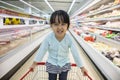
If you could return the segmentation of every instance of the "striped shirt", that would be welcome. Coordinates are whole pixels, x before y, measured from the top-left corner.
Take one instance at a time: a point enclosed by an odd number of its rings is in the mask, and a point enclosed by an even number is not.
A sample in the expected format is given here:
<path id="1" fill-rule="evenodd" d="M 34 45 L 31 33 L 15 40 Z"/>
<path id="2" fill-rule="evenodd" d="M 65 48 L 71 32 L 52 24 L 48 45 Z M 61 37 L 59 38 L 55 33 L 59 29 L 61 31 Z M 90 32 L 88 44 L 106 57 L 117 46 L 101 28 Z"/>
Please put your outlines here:
<path id="1" fill-rule="evenodd" d="M 70 63 L 66 63 L 63 67 L 57 66 L 59 65 L 55 66 L 57 65 L 53 65 L 50 63 L 46 62 L 46 72 L 56 74 L 60 74 L 61 72 L 65 72 L 70 70 L 71 68 L 71 67 Z"/>
<path id="2" fill-rule="evenodd" d="M 70 49 L 72 53 L 74 59 L 78 67 L 82 67 L 83 65 L 78 52 L 74 44 L 73 43 L 71 38 L 69 34 L 68 36 L 67 32 L 66 34 L 62 41 L 59 42 L 56 38 L 54 33 L 53 32 L 49 34 L 42 43 L 39 49 L 38 50 L 38 51 L 34 59 L 35 62 L 40 62 L 47 51 L 48 51 L 48 57 L 47 62 L 52 64 L 53 65 L 59 66 L 62 67 L 68 63 L 70 63 L 69 52 L 70 54 L 69 49 Z"/>

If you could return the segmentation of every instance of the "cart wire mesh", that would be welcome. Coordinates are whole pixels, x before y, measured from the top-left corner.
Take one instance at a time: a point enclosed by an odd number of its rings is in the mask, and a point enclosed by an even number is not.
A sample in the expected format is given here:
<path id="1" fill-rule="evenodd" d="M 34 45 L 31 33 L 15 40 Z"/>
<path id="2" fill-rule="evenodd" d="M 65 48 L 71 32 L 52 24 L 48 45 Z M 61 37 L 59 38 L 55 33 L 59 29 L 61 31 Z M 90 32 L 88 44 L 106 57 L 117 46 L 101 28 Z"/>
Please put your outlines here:
<path id="1" fill-rule="evenodd" d="M 38 64 L 37 62 L 37 67 L 35 68 L 33 72 L 32 73 L 32 69 L 30 69 L 19 79 L 22 80 L 48 80 L 48 72 L 47 74 L 46 69 L 45 62 L 39 62 Z M 84 77 L 81 71 L 77 66 L 76 68 L 76 64 L 71 64 L 71 69 L 68 73 L 68 75 L 67 80 L 92 80 L 92 79 L 86 72 L 85 75 Z M 56 79 L 59 80 L 59 78 Z"/>

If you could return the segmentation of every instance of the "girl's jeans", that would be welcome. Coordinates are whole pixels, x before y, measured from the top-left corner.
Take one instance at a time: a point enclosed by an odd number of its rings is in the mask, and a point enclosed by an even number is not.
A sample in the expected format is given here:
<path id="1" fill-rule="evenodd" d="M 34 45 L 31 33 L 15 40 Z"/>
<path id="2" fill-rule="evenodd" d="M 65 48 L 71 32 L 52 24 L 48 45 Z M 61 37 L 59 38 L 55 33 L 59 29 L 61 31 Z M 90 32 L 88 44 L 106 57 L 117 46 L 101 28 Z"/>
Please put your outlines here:
<path id="1" fill-rule="evenodd" d="M 67 77 L 68 71 L 64 72 L 61 72 L 59 75 L 59 80 L 67 80 Z M 57 74 L 55 74 L 49 73 L 49 80 L 57 80 Z"/>

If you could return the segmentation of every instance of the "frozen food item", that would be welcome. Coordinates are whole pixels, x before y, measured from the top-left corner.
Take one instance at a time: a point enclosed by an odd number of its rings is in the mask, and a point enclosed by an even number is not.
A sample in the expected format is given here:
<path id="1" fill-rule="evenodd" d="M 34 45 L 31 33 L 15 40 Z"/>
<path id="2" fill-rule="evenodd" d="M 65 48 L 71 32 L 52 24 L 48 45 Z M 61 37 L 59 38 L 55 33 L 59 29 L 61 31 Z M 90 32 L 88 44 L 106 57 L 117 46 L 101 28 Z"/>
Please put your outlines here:
<path id="1" fill-rule="evenodd" d="M 12 35 L 12 38 L 15 39 L 20 39 L 20 35 L 19 37 L 18 34 L 16 34 Z"/>
<path id="2" fill-rule="evenodd" d="M 30 31 L 28 30 L 21 30 L 18 32 L 18 36 L 21 37 L 25 37 L 29 35 L 30 33 Z"/>
<path id="3" fill-rule="evenodd" d="M 88 32 L 89 31 L 93 33 L 99 30 L 95 28 L 88 28 Z"/>
<path id="4" fill-rule="evenodd" d="M 115 57 L 113 60 L 113 63 L 119 67 L 120 67 L 120 58 Z"/>
<path id="5" fill-rule="evenodd" d="M 111 14 L 111 16 L 119 16 L 120 14 L 120 10 L 113 10 Z"/>
<path id="6" fill-rule="evenodd" d="M 76 30 L 76 32 L 79 36 L 83 31 L 81 30 Z"/>
<path id="7" fill-rule="evenodd" d="M 83 38 L 85 38 L 83 37 L 88 35 L 84 33 L 83 33 L 82 32 L 80 36 Z"/>
<path id="8" fill-rule="evenodd" d="M 88 36 L 84 37 L 85 42 L 86 41 L 90 41 L 94 42 L 96 40 L 91 36 Z"/>
<path id="9" fill-rule="evenodd" d="M 99 25 L 101 23 L 95 22 L 86 22 L 88 23 L 84 23 L 84 25 Z"/>
<path id="10" fill-rule="evenodd" d="M 8 40 L 6 41 L 0 41 L 0 45 L 9 44 L 11 42 Z"/>
<path id="11" fill-rule="evenodd" d="M 11 23 L 10 19 L 8 18 L 6 18 L 5 21 L 4 25 L 5 24 L 6 25 L 10 25 Z"/>
<path id="12" fill-rule="evenodd" d="M 120 36 L 116 36 L 114 39 L 117 41 L 120 41 Z"/>
<path id="13" fill-rule="evenodd" d="M 114 51 L 116 52 L 113 52 L 110 56 L 114 58 L 116 58 L 114 57 L 120 58 L 120 55 L 119 51 Z"/>
<path id="14" fill-rule="evenodd" d="M 103 42 L 97 42 L 92 45 L 100 51 L 100 52 L 104 51 L 108 51 L 112 48 L 108 45 L 107 45 Z"/>
<path id="15" fill-rule="evenodd" d="M 117 35 L 114 33 L 111 34 L 108 34 L 104 37 L 108 38 L 112 38 Z"/>
<path id="16" fill-rule="evenodd" d="M 96 36 L 92 34 L 90 34 L 82 33 L 81 36 L 85 41 L 89 41 L 94 42 L 96 38 Z"/>
<path id="17" fill-rule="evenodd" d="M 105 54 L 105 58 L 106 57 L 112 61 L 116 58 L 119 58 L 120 60 L 120 54 L 118 50 L 113 48 L 111 48 L 113 49 L 106 52 L 102 52 L 103 54 L 104 56 Z"/>
<path id="18" fill-rule="evenodd" d="M 106 32 L 102 33 L 100 34 L 105 37 L 107 34 Z"/>
<path id="19" fill-rule="evenodd" d="M 89 36 L 85 36 L 84 39 L 85 41 L 89 41 L 94 42 L 96 40 L 96 36 L 92 34 L 89 34 Z"/>
<path id="20" fill-rule="evenodd" d="M 97 30 L 93 32 L 96 34 L 97 34 L 105 36 L 108 32 L 109 31 L 103 30 Z"/>
<path id="21" fill-rule="evenodd" d="M 73 28 L 73 31 L 78 35 L 80 35 L 83 31 L 78 28 Z"/>
<path id="22" fill-rule="evenodd" d="M 114 0 L 114 4 L 120 4 L 120 0 Z"/>
<path id="23" fill-rule="evenodd" d="M 111 38 L 115 39 L 113 40 L 120 41 L 120 33 L 118 33 L 113 37 Z"/>
<path id="24" fill-rule="evenodd" d="M 11 22 L 13 25 L 17 25 L 21 23 L 20 20 L 21 19 L 16 18 L 12 18 Z"/>
<path id="25" fill-rule="evenodd" d="M 109 21 L 104 25 L 107 27 L 116 28 L 120 28 L 120 21 L 111 22 Z"/>
<path id="26" fill-rule="evenodd" d="M 110 60 L 112 61 L 113 59 L 113 57 L 109 55 L 113 54 L 111 52 L 107 52 L 105 56 L 106 57 Z"/>
<path id="27" fill-rule="evenodd" d="M 11 36 L 1 36 L 0 34 L 0 44 L 2 45 L 10 43 L 11 39 L 12 40 Z"/>
<path id="28" fill-rule="evenodd" d="M 86 31 L 90 29 L 89 28 L 85 26 L 81 28 L 83 29 L 82 30 Z"/>

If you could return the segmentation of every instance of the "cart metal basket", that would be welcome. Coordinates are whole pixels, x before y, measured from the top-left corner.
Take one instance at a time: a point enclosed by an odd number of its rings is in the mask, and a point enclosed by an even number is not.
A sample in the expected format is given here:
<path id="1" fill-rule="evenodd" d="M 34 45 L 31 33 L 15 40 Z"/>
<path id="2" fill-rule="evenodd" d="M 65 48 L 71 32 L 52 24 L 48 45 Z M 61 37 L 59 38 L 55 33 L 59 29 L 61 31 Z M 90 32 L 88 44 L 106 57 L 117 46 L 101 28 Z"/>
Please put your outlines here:
<path id="1" fill-rule="evenodd" d="M 35 69 L 33 73 L 32 70 L 33 69 L 28 70 L 21 78 L 20 80 L 48 80 L 48 72 L 47 74 L 46 69 L 45 62 L 39 62 L 41 63 L 37 63 L 37 67 Z M 71 69 L 68 73 L 68 77 L 67 80 L 92 80 L 92 78 L 86 73 L 85 72 L 86 76 L 83 76 L 83 75 L 79 68 L 75 66 L 77 65 L 75 64 L 71 64 Z"/>

